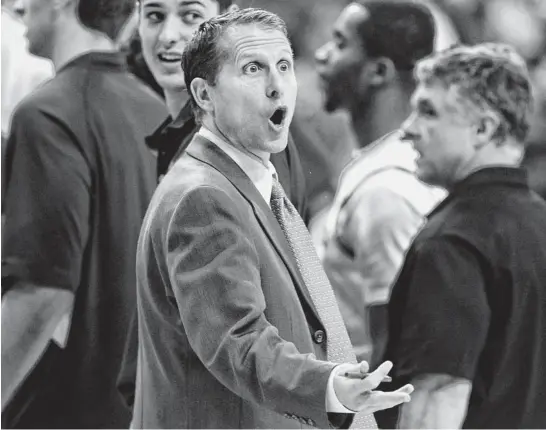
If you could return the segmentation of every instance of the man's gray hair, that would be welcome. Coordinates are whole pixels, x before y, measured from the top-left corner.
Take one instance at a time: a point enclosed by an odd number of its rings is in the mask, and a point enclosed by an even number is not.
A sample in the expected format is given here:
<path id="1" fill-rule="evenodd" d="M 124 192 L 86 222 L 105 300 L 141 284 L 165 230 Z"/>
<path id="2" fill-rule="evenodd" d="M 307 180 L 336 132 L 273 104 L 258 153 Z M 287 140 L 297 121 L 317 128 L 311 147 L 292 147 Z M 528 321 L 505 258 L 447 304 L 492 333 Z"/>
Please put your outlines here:
<path id="1" fill-rule="evenodd" d="M 495 137 L 502 140 L 509 136 L 515 137 L 519 141 L 524 142 L 529 129 L 529 118 L 532 111 L 533 102 L 529 74 L 524 60 L 513 48 L 506 44 L 492 43 L 485 43 L 472 46 L 455 46 L 425 58 L 418 63 L 414 73 L 417 81 L 427 84 L 439 82 L 446 88 L 454 87 L 462 100 L 472 108 L 494 113 L 501 121 Z"/>

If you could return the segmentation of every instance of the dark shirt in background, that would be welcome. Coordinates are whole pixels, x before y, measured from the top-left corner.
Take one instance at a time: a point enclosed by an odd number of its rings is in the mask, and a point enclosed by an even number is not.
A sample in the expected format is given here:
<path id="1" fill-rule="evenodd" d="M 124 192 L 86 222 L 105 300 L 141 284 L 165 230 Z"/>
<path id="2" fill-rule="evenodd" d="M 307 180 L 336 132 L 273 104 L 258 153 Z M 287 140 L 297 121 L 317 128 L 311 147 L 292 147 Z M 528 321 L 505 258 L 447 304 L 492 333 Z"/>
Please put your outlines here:
<path id="1" fill-rule="evenodd" d="M 62 350 L 52 341 L 46 354 L 2 417 L 3 424 L 26 428 L 128 428 L 131 414 L 123 405 L 115 386 L 130 319 L 136 306 L 135 271 L 136 247 L 142 220 L 156 184 L 156 169 L 154 157 L 144 143 L 145 136 L 155 129 L 167 113 L 161 100 L 127 71 L 125 59 L 121 54 L 95 52 L 80 56 L 59 70 L 56 76 L 23 102 L 14 115 L 6 156 L 7 184 L 4 206 L 5 214 L 2 249 L 2 293 L 25 284 L 45 285 L 74 291 L 75 302 L 67 345 Z"/>
<path id="2" fill-rule="evenodd" d="M 415 240 L 409 251 L 400 276 L 394 287 L 389 305 L 389 343 L 385 359 L 395 362 L 393 373 L 395 386 L 401 386 L 417 376 L 427 374 L 445 374 L 470 380 L 473 385 L 464 428 L 546 428 L 546 202 L 529 189 L 524 169 L 486 168 L 471 175 L 456 186 L 447 199 L 430 215 L 428 223 Z M 381 428 L 395 428 L 397 409 L 376 413 Z"/>

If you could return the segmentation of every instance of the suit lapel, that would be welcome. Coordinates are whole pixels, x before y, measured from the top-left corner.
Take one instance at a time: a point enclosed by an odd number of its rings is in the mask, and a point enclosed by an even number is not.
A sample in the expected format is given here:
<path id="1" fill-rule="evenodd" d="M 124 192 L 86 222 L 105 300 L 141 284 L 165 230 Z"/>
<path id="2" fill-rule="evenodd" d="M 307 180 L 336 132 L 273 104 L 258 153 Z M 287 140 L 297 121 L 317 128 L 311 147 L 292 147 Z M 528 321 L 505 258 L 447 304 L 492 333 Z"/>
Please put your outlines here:
<path id="1" fill-rule="evenodd" d="M 298 268 L 291 250 L 277 220 L 259 192 L 245 173 L 231 158 L 215 145 L 197 133 L 186 151 L 191 156 L 209 165 L 224 175 L 239 191 L 252 206 L 255 214 L 261 226 L 286 266 L 292 278 L 303 306 L 308 308 L 319 322 L 320 318 Z"/>

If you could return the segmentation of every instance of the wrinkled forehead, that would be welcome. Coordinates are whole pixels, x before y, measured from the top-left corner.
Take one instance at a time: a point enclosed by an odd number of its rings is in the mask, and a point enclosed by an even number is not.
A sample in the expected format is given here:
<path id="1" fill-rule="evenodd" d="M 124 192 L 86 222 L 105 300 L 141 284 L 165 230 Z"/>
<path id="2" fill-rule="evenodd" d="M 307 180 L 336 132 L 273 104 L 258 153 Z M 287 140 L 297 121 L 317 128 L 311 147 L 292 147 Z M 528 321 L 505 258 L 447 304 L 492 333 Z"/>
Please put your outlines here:
<path id="1" fill-rule="evenodd" d="M 458 92 L 456 85 L 451 85 L 448 87 L 439 81 L 435 80 L 427 80 L 425 81 L 418 81 L 415 89 L 411 97 L 411 102 L 412 106 L 417 106 L 421 102 L 426 101 L 435 104 L 439 104 L 444 101 L 452 99 Z"/>
<path id="2" fill-rule="evenodd" d="M 174 8 L 194 6 L 207 9 L 212 8 L 219 8 L 218 0 L 138 0 L 138 4 L 142 6 L 151 7 L 170 7 Z"/>
<path id="3" fill-rule="evenodd" d="M 260 54 L 265 55 L 272 55 L 284 53 L 292 56 L 293 52 L 290 43 L 288 39 L 282 30 L 270 27 L 258 23 L 256 24 L 240 24 L 232 26 L 226 29 L 219 45 L 226 53 L 231 60 L 236 61 L 243 56 Z"/>

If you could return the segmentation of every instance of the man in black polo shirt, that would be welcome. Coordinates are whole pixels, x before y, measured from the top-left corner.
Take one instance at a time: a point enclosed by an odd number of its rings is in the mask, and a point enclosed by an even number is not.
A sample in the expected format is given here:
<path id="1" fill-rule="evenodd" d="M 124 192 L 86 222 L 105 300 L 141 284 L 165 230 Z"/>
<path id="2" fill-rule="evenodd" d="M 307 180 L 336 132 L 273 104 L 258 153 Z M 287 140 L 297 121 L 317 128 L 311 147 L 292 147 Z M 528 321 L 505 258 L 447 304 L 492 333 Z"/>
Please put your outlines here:
<path id="1" fill-rule="evenodd" d="M 128 428 L 131 414 L 124 408 L 115 386 L 130 318 L 136 305 L 135 276 L 136 245 L 142 220 L 156 183 L 155 159 L 144 143 L 145 136 L 155 129 L 166 113 L 162 101 L 127 71 L 124 57 L 117 49 L 114 40 L 135 6 L 133 0 L 67 0 L 53 1 L 31 0 L 23 3 L 30 52 L 53 60 L 57 75 L 23 102 L 14 114 L 6 158 L 7 180 L 2 253 L 2 427 L 44 428 Z"/>
<path id="2" fill-rule="evenodd" d="M 518 167 L 523 154 L 532 99 L 529 79 L 523 60 L 508 46 L 484 43 L 473 47 L 456 47 L 421 61 L 416 70 L 418 86 L 412 98 L 413 112 L 404 125 L 406 136 L 419 153 L 418 174 L 423 181 L 449 189 L 449 197 L 430 215 L 428 223 L 414 241 L 393 291 L 389 307 L 390 337 L 386 358 L 394 362 L 394 384 L 410 382 L 416 387 L 411 402 L 401 407 L 397 425 L 404 428 L 546 428 L 546 203 L 528 188 L 526 172 Z M 395 419 L 388 412 L 376 414 L 383 428 L 395 425 Z"/>

